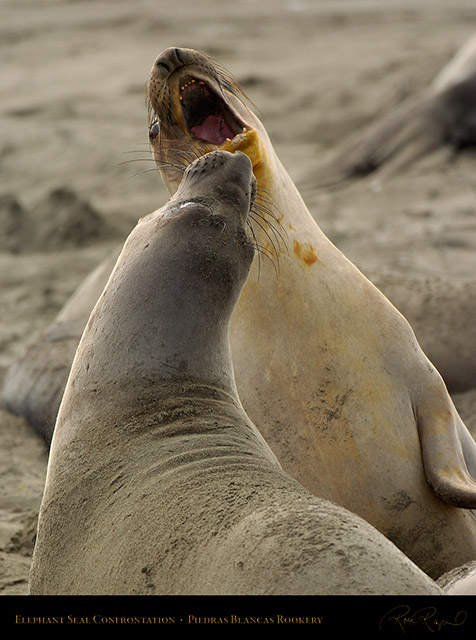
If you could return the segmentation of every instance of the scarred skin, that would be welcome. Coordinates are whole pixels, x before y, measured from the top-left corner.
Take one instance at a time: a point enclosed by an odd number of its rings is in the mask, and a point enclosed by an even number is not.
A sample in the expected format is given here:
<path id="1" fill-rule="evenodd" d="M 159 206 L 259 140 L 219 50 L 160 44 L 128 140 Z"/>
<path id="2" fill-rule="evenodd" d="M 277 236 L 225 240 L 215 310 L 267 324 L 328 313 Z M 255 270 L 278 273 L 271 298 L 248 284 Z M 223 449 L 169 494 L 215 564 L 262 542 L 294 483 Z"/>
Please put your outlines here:
<path id="1" fill-rule="evenodd" d="M 254 247 L 247 233 L 247 215 L 254 197 L 254 180 L 247 156 L 219 151 L 200 158 L 189 167 L 177 192 L 166 206 L 142 220 L 129 237 L 106 286 L 93 311 L 77 350 L 53 438 L 30 581 L 30 594 L 295 595 L 340 594 L 442 594 L 442 590 L 392 544 L 367 523 L 341 507 L 315 497 L 285 473 L 242 407 L 235 386 L 228 335 L 229 322 L 253 258 Z"/>

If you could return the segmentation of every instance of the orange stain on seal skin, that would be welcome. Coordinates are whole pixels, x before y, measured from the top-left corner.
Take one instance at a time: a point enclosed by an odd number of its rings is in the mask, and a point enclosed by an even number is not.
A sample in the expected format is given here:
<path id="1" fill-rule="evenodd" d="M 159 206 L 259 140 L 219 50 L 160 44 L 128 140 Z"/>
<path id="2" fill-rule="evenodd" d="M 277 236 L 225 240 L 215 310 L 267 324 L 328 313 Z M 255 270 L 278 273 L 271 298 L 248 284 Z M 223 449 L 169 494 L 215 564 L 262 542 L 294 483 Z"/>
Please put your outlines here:
<path id="1" fill-rule="evenodd" d="M 293 247 L 295 255 L 300 259 L 308 266 L 310 266 L 315 263 L 318 259 L 315 253 L 313 246 L 307 243 L 304 247 L 301 243 L 294 239 Z"/>

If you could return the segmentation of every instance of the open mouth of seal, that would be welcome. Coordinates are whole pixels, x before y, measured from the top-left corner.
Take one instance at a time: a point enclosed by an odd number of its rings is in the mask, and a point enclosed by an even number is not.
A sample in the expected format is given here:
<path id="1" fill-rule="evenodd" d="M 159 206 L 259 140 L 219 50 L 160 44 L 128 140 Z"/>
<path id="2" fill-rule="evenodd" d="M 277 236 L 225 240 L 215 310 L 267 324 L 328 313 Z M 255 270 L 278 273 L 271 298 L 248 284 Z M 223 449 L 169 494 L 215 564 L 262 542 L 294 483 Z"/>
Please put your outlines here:
<path id="1" fill-rule="evenodd" d="M 192 135 L 201 141 L 219 146 L 232 139 L 243 130 L 243 124 L 238 123 L 236 118 L 224 102 L 204 81 L 191 78 L 180 87 L 180 98 L 185 122 L 188 129 Z"/>

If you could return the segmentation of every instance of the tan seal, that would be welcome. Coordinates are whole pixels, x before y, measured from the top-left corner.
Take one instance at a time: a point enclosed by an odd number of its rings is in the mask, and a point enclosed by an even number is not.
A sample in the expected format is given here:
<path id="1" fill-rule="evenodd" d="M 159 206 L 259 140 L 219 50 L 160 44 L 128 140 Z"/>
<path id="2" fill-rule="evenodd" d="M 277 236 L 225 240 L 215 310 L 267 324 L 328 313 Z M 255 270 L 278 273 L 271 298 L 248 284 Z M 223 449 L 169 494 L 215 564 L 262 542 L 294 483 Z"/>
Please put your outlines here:
<path id="1" fill-rule="evenodd" d="M 170 48 L 158 57 L 151 70 L 148 87 L 151 108 L 150 137 L 161 173 L 171 192 L 176 189 L 188 160 L 216 148 L 242 151 L 250 157 L 257 180 L 261 216 L 253 221 L 254 238 L 261 248 L 232 319 L 231 342 L 237 386 L 245 408 L 286 470 L 315 494 L 334 501 L 361 515 L 396 543 L 416 563 L 434 577 L 476 556 L 476 521 L 471 510 L 476 504 L 476 445 L 456 411 L 440 375 L 421 350 L 407 321 L 395 308 L 323 234 L 276 155 L 264 127 L 247 106 L 235 80 L 214 60 L 194 50 Z"/>
<path id="2" fill-rule="evenodd" d="M 253 245 L 247 232 L 247 218 L 254 199 L 254 180 L 249 159 L 244 154 L 215 151 L 196 160 L 186 171 L 178 191 L 165 207 L 141 221 L 127 240 L 111 276 L 89 319 L 75 357 L 53 438 L 30 581 L 30 594 L 292 595 L 339 594 L 442 594 L 441 589 L 380 533 L 357 516 L 328 501 L 314 497 L 283 470 L 243 410 L 235 387 L 228 334 L 229 322 L 253 258 Z"/>

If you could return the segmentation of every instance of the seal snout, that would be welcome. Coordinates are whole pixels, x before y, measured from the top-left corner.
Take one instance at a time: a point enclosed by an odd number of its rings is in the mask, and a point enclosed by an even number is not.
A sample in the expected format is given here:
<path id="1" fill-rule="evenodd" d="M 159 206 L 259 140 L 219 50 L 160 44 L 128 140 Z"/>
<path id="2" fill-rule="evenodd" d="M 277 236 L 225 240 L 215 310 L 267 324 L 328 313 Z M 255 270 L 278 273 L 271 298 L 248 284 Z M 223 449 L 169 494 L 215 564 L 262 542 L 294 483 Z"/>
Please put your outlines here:
<path id="1" fill-rule="evenodd" d="M 216 150 L 202 156 L 189 165 L 184 174 L 181 189 L 193 191 L 195 196 L 202 194 L 206 197 L 222 202 L 229 208 L 240 211 L 241 222 L 245 222 L 256 197 L 256 180 L 253 173 L 251 161 L 247 155 L 238 151 L 234 153 L 221 150 Z"/>
<path id="2" fill-rule="evenodd" d="M 186 52 L 182 49 L 174 47 L 169 47 L 158 56 L 154 62 L 153 71 L 159 75 L 168 75 L 185 64 L 186 62 Z"/>

